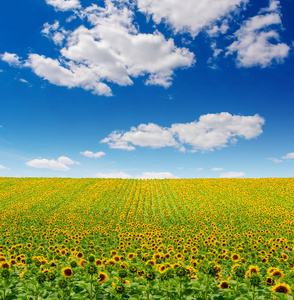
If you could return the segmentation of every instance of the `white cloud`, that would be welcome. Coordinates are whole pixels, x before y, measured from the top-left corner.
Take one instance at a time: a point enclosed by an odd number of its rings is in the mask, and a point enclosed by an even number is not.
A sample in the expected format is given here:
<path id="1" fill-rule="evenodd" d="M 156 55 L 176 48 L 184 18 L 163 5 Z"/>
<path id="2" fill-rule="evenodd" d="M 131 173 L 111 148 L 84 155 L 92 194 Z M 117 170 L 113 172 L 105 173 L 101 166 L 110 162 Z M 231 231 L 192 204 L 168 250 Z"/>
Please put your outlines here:
<path id="1" fill-rule="evenodd" d="M 76 162 L 72 160 L 67 157 L 63 156 L 60 157 L 56 160 L 60 163 L 67 165 L 73 165 L 75 164 L 80 165 L 80 163 L 78 162 Z"/>
<path id="2" fill-rule="evenodd" d="M 190 123 L 178 123 L 174 124 L 169 128 L 160 126 L 152 123 L 146 124 L 141 124 L 137 127 L 131 127 L 130 131 L 124 132 L 114 131 L 101 141 L 101 143 L 107 143 L 111 149 L 135 150 L 135 146 L 156 148 L 171 147 L 178 148 L 180 152 L 185 152 L 184 143 L 192 147 L 190 151 L 194 152 L 198 150 L 207 151 L 212 151 L 216 148 L 226 147 L 229 143 L 236 144 L 237 137 L 249 140 L 258 136 L 262 133 L 262 126 L 265 122 L 263 118 L 258 115 L 250 116 L 242 116 L 234 115 L 224 112 L 219 114 L 209 114 L 200 116 L 199 121 L 195 121 Z"/>
<path id="3" fill-rule="evenodd" d="M 284 161 L 276 158 L 267 158 L 267 160 L 270 160 L 274 162 L 275 163 L 280 163 Z"/>
<path id="4" fill-rule="evenodd" d="M 44 159 L 40 158 L 32 160 L 27 162 L 26 165 L 31 167 L 43 169 L 48 169 L 62 171 L 66 171 L 71 169 L 66 165 L 71 165 L 78 164 L 79 166 L 79 163 L 74 161 L 67 157 L 63 156 L 62 156 L 57 159 L 58 160 L 50 159 L 52 160 Z"/>
<path id="5" fill-rule="evenodd" d="M 185 0 L 184 2 L 181 0 L 137 0 L 139 10 L 144 13 L 152 17 L 155 23 L 159 24 L 162 21 L 168 24 L 173 28 L 175 32 L 187 32 L 194 36 L 195 36 L 204 28 L 209 26 L 210 27 L 214 25 L 216 21 L 220 21 L 229 14 L 237 10 L 242 5 L 248 2 L 248 0 Z M 221 30 L 225 32 L 224 26 Z M 216 29 L 211 29 L 216 32 Z"/>
<path id="6" fill-rule="evenodd" d="M 213 168 L 210 170 L 215 171 L 222 171 L 224 169 L 222 168 Z"/>
<path id="7" fill-rule="evenodd" d="M 178 143 L 176 142 L 170 129 L 164 128 L 152 123 L 146 124 L 142 124 L 137 127 L 131 127 L 131 131 L 124 133 L 114 132 L 109 135 L 108 138 L 103 139 L 100 143 L 106 143 L 112 148 L 128 150 L 133 150 L 136 148 L 130 145 L 130 143 L 136 146 L 144 147 L 159 148 L 170 146 L 178 146 Z"/>
<path id="8" fill-rule="evenodd" d="M 141 179 L 165 179 L 180 178 L 176 176 L 169 172 L 144 172 L 140 175 L 138 175 L 134 178 Z"/>
<path id="9" fill-rule="evenodd" d="M 206 29 L 207 34 L 211 37 L 216 37 L 220 35 L 221 34 L 225 34 L 229 29 L 229 25 L 228 20 L 224 20 L 220 25 L 221 26 L 215 25 L 214 25 L 210 28 L 207 31 Z"/>
<path id="10" fill-rule="evenodd" d="M 204 169 L 202 168 L 196 168 L 196 171 L 202 171 Z"/>
<path id="11" fill-rule="evenodd" d="M 77 9 L 81 7 L 80 2 L 77 0 L 45 0 L 48 5 L 52 5 L 56 10 L 59 10 L 64 11 Z"/>
<path id="12" fill-rule="evenodd" d="M 246 174 L 242 172 L 229 172 L 225 173 L 221 173 L 219 177 L 220 178 L 236 178 L 245 176 Z"/>
<path id="13" fill-rule="evenodd" d="M 242 67 L 248 67 L 259 66 L 263 68 L 270 66 L 274 62 L 282 63 L 289 53 L 290 47 L 284 43 L 279 43 L 280 39 L 278 31 L 273 29 L 273 26 L 280 28 L 282 24 L 278 5 L 280 1 L 270 1 L 270 5 L 269 8 L 261 10 L 259 14 L 244 22 L 240 29 L 234 34 L 237 40 L 228 47 L 227 55 L 237 53 L 237 66 Z"/>
<path id="14" fill-rule="evenodd" d="M 9 65 L 18 67 L 19 66 L 21 65 L 20 57 L 16 54 L 12 53 L 7 53 L 6 51 L 5 53 L 0 55 L 1 60 L 2 60 L 8 63 Z"/>
<path id="15" fill-rule="evenodd" d="M 102 173 L 98 173 L 100 172 L 96 173 L 93 177 L 102 178 L 114 178 L 131 179 L 132 177 L 132 176 L 124 172 L 118 172 Z"/>
<path id="16" fill-rule="evenodd" d="M 175 136 L 177 136 L 180 142 L 191 145 L 194 150 L 200 150 L 211 151 L 215 148 L 221 148 L 227 146 L 228 143 L 236 143 L 238 136 L 248 140 L 259 136 L 262 132 L 261 126 L 265 123 L 264 119 L 258 115 L 250 116 L 246 116 L 232 115 L 226 112 L 223 112 L 219 114 L 209 114 L 200 116 L 199 121 L 195 121 L 190 123 L 181 124 L 181 123 L 171 125 L 171 129 Z"/>
<path id="17" fill-rule="evenodd" d="M 186 48 L 180 48 L 175 45 L 173 39 L 166 40 L 163 34 L 157 31 L 151 34 L 140 33 L 138 28 L 133 23 L 134 13 L 125 6 L 118 7 L 108 0 L 105 7 L 100 7 L 93 5 L 79 12 L 80 19 L 87 18 L 91 25 L 91 29 L 81 26 L 71 32 L 64 30 L 57 21 L 53 25 L 45 24 L 42 33 L 52 39 L 57 45 L 61 45 L 65 41 L 66 46 L 61 49 L 59 59 L 54 59 L 36 54 L 30 54 L 26 66 L 31 68 L 38 76 L 47 80 L 53 84 L 70 88 L 79 87 L 99 95 L 111 96 L 112 92 L 107 83 L 114 83 L 122 86 L 133 85 L 132 78 L 148 75 L 145 85 L 158 85 L 168 88 L 172 83 L 172 79 L 175 69 L 191 67 L 195 62 L 194 54 Z"/>
<path id="18" fill-rule="evenodd" d="M 218 48 L 217 47 L 217 46 L 216 42 L 212 42 L 211 44 L 211 48 L 213 51 L 213 58 L 217 58 L 219 55 L 223 50 Z"/>
<path id="19" fill-rule="evenodd" d="M 22 78 L 20 78 L 19 81 L 23 83 L 29 84 L 30 86 L 30 83 L 26 80 Z"/>
<path id="20" fill-rule="evenodd" d="M 8 169 L 2 165 L 0 165 L 0 170 L 1 170 Z"/>
<path id="21" fill-rule="evenodd" d="M 43 30 L 41 32 L 42 34 L 50 39 L 52 39 L 55 44 L 61 46 L 66 37 L 70 32 L 65 30 L 62 26 L 61 28 L 58 21 L 55 21 L 55 23 L 50 25 L 49 23 L 45 23 L 43 26 Z"/>
<path id="22" fill-rule="evenodd" d="M 107 154 L 105 154 L 105 153 L 101 151 L 96 153 L 94 153 L 91 151 L 83 151 L 85 152 L 81 152 L 79 153 L 87 157 L 92 158 L 99 158 Z"/>
<path id="23" fill-rule="evenodd" d="M 292 153 L 289 153 L 282 157 L 282 159 L 294 159 L 294 152 L 290 152 Z"/>

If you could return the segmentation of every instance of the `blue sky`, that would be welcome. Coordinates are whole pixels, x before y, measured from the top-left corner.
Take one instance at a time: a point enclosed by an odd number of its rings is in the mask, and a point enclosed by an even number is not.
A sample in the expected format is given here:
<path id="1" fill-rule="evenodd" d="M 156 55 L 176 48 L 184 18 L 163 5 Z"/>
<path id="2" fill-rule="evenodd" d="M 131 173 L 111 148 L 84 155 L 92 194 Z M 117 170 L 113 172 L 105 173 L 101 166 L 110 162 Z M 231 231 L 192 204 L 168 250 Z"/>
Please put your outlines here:
<path id="1" fill-rule="evenodd" d="M 292 16 L 294 2 L 289 0 L 272 1 L 224 0 L 186 0 L 184 7 L 181 0 L 151 0 L 117 1 L 65 0 L 13 1 L 0 2 L 0 162 L 0 176 L 17 177 L 113 177 L 130 178 L 271 177 L 293 177 L 294 149 L 293 59 L 294 23 Z"/>

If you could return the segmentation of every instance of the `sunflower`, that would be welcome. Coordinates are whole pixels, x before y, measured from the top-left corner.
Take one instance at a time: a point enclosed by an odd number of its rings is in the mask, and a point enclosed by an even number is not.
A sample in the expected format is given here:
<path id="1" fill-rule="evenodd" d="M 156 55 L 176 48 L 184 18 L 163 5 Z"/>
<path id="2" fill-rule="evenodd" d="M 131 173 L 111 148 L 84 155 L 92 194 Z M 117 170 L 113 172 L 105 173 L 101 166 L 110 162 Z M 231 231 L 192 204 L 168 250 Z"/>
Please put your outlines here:
<path id="1" fill-rule="evenodd" d="M 246 273 L 246 277 L 249 276 L 251 276 L 253 273 L 258 274 L 260 273 L 260 270 L 258 266 L 254 266 L 252 264 L 249 268 L 249 269 Z"/>
<path id="2" fill-rule="evenodd" d="M 288 255 L 284 253 L 281 255 L 281 259 L 284 261 L 287 261 L 288 259 Z"/>
<path id="3" fill-rule="evenodd" d="M 221 277 L 221 273 L 217 273 L 216 276 L 215 280 L 216 278 L 216 281 L 219 281 Z"/>
<path id="4" fill-rule="evenodd" d="M 283 271 L 282 271 L 277 268 L 270 274 L 273 276 L 273 277 L 278 276 L 278 280 L 282 279 L 285 275 Z"/>
<path id="5" fill-rule="evenodd" d="M 177 253 L 175 256 L 175 259 L 180 260 L 184 259 L 183 258 L 183 255 L 181 253 Z"/>
<path id="6" fill-rule="evenodd" d="M 80 259 L 84 257 L 82 256 L 84 256 L 82 252 L 78 252 L 76 255 L 76 257 Z"/>
<path id="7" fill-rule="evenodd" d="M 157 259 L 161 259 L 161 254 L 157 253 L 156 253 L 155 254 L 154 253 L 152 257 L 153 259 L 154 260 L 156 261 Z"/>
<path id="8" fill-rule="evenodd" d="M 229 289 L 229 282 L 227 281 L 223 281 L 219 283 L 221 284 L 218 285 L 219 288 L 224 289 Z"/>
<path id="9" fill-rule="evenodd" d="M 120 266 L 121 269 L 127 269 L 127 265 L 125 263 L 121 263 Z"/>
<path id="10" fill-rule="evenodd" d="M 105 272 L 99 272 L 97 279 L 99 280 L 99 284 L 100 284 L 107 281 L 109 277 L 108 276 Z"/>
<path id="11" fill-rule="evenodd" d="M 269 267 L 267 271 L 271 276 L 272 272 L 273 272 L 277 269 L 274 267 L 270 267 L 270 269 Z"/>
<path id="12" fill-rule="evenodd" d="M 69 267 L 64 268 L 62 270 L 62 274 L 67 278 L 69 278 L 73 276 L 73 270 Z"/>
<path id="13" fill-rule="evenodd" d="M 98 266 L 102 266 L 103 263 L 102 262 L 100 259 L 98 259 L 95 261 L 95 265 Z"/>
<path id="14" fill-rule="evenodd" d="M 113 259 L 115 262 L 119 262 L 120 260 L 120 256 L 116 255 L 114 257 L 113 255 Z"/>
<path id="15" fill-rule="evenodd" d="M 47 260 L 43 258 L 43 259 L 40 260 L 41 264 L 44 265 L 48 263 L 48 261 Z"/>
<path id="16" fill-rule="evenodd" d="M 115 250 L 111 250 L 110 253 L 112 256 L 116 256 L 117 255 L 117 251 Z"/>
<path id="17" fill-rule="evenodd" d="M 0 268 L 2 268 L 10 270 L 10 264 L 8 262 L 4 261 L 0 266 Z"/>
<path id="18" fill-rule="evenodd" d="M 240 256 L 238 254 L 234 253 L 233 253 L 231 257 L 232 261 L 234 262 L 238 262 L 240 258 Z"/>
<path id="19" fill-rule="evenodd" d="M 276 285 L 272 287 L 272 291 L 277 293 L 290 294 L 292 293 L 291 289 L 289 285 L 284 283 L 279 283 L 281 284 L 276 284 Z"/>
<path id="20" fill-rule="evenodd" d="M 43 273 L 47 274 L 48 273 L 51 271 L 48 269 L 43 269 L 42 272 Z"/>
<path id="21" fill-rule="evenodd" d="M 137 255 L 135 253 L 129 253 L 127 256 L 128 261 L 129 260 L 131 260 Z"/>
<path id="22" fill-rule="evenodd" d="M 158 265 L 157 267 L 159 272 L 161 273 L 165 273 L 167 269 L 165 265 Z"/>
<path id="23" fill-rule="evenodd" d="M 50 263 L 50 267 L 56 267 L 57 266 L 54 261 L 51 261 Z"/>
<path id="24" fill-rule="evenodd" d="M 170 257 L 170 253 L 167 253 L 164 255 L 165 259 L 170 259 L 171 255 Z"/>
<path id="25" fill-rule="evenodd" d="M 155 264 L 155 261 L 153 260 L 149 260 L 145 263 L 148 264 L 149 264 L 153 266 L 154 268 Z"/>
<path id="26" fill-rule="evenodd" d="M 116 261 L 112 259 L 110 259 L 106 262 L 110 265 L 115 266 L 116 265 Z"/>
<path id="27" fill-rule="evenodd" d="M 145 271 L 143 270 L 139 271 L 137 273 L 139 277 L 143 277 L 143 276 L 145 273 Z"/>
<path id="28" fill-rule="evenodd" d="M 271 277 L 267 277 L 265 281 L 266 284 L 269 285 L 273 285 L 274 281 L 275 280 Z"/>
<path id="29" fill-rule="evenodd" d="M 89 262 L 83 259 L 81 259 L 79 263 L 80 268 L 81 267 L 84 267 L 86 263 L 87 264 Z"/>
<path id="30" fill-rule="evenodd" d="M 268 261 L 268 259 L 267 258 L 263 258 L 261 262 L 262 264 L 266 264 Z"/>

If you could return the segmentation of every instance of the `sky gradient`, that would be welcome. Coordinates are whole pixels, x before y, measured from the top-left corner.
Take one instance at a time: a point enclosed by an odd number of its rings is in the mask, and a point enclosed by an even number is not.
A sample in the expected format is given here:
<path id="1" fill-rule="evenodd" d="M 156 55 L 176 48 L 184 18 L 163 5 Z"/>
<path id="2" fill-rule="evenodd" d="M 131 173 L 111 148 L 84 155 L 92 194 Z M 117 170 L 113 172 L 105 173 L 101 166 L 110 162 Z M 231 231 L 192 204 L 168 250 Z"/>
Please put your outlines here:
<path id="1" fill-rule="evenodd" d="M 21 2 L 12 0 L 0 3 L 0 142 L 0 177 L 77 177 L 164 178 L 207 178 L 232 177 L 249 178 L 294 176 L 293 60 L 294 2 L 290 0 L 272 1 L 220 0 L 187 0 L 184 7 L 181 0 L 94 1 L 86 0 L 46 0 Z"/>

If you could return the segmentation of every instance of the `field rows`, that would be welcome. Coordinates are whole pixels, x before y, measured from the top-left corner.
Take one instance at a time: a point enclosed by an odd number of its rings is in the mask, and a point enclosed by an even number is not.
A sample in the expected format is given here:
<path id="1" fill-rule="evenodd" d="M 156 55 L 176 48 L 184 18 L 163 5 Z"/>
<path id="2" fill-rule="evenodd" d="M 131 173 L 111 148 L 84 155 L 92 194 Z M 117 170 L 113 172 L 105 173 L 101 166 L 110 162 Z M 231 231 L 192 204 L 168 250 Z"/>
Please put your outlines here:
<path id="1" fill-rule="evenodd" d="M 294 281 L 294 178 L 253 179 L 207 179 L 153 180 L 43 178 L 0 178 L 0 271 L 1 279 L 0 290 L 4 299 L 210 299 L 293 299 Z"/>

